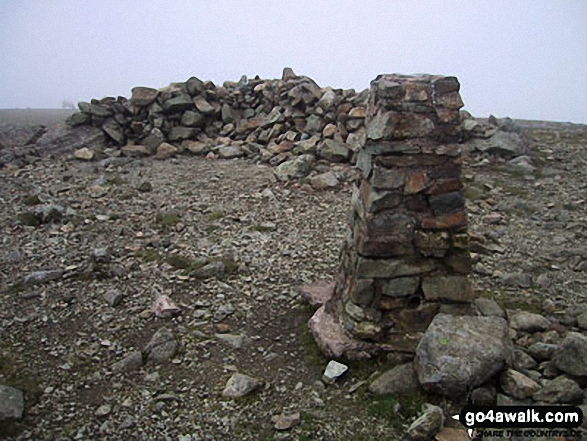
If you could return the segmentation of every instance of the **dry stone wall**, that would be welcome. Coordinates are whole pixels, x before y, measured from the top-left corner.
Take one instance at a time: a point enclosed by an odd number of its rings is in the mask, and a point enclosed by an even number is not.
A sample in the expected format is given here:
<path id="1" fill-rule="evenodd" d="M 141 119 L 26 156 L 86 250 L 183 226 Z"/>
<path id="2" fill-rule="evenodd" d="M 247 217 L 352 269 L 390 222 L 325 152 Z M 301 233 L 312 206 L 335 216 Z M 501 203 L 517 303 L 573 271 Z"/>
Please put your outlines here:
<path id="1" fill-rule="evenodd" d="M 75 114 L 67 121 L 73 126 L 91 124 L 102 129 L 118 150 L 127 155 L 154 155 L 164 156 L 184 151 L 202 155 L 212 154 L 224 158 L 246 156 L 277 165 L 300 156 L 308 155 L 331 162 L 352 162 L 366 138 L 364 124 L 367 91 L 358 94 L 353 90 L 321 88 L 310 78 L 296 75 L 291 69 L 285 68 L 281 80 L 264 80 L 257 77 L 249 81 L 244 76 L 238 83 L 226 82 L 220 87 L 193 77 L 183 83 L 174 83 L 163 89 L 144 87 L 133 87 L 131 99 L 110 97 L 79 103 L 80 113 Z"/>
<path id="2" fill-rule="evenodd" d="M 331 355 L 339 356 L 350 348 L 347 357 L 378 348 L 413 353 L 423 333 L 437 313 L 465 314 L 470 312 L 472 290 L 468 278 L 471 262 L 468 246 L 467 219 L 460 175 L 461 167 L 460 123 L 459 110 L 463 105 L 459 93 L 459 83 L 455 77 L 383 75 L 371 83 L 366 118 L 366 143 L 358 153 L 357 166 L 363 172 L 353 192 L 350 229 L 341 254 L 341 269 L 334 296 L 310 323 L 321 348 Z M 377 343 L 376 347 L 348 344 L 334 348 L 329 339 L 333 334 L 323 325 L 328 321 L 341 324 L 344 333 L 352 339 Z"/>

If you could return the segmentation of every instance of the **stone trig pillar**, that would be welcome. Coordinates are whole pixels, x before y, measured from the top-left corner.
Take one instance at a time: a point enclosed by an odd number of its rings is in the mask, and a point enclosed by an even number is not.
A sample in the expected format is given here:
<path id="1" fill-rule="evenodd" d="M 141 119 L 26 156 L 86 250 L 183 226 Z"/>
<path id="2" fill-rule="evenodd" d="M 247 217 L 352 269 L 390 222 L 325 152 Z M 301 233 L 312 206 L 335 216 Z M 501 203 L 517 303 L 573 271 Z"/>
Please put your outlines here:
<path id="1" fill-rule="evenodd" d="M 459 94 L 459 84 L 456 77 L 383 75 L 371 82 L 366 119 L 367 142 L 359 153 L 357 164 L 362 173 L 353 193 L 350 229 L 342 250 L 340 272 L 333 297 L 311 318 L 310 327 L 323 352 L 332 357 L 364 358 L 382 350 L 412 353 L 424 332 L 436 313 L 468 314 L 473 293 L 468 278 L 471 265 L 468 247 L 467 219 L 462 191 L 459 109 L 464 105 Z"/>

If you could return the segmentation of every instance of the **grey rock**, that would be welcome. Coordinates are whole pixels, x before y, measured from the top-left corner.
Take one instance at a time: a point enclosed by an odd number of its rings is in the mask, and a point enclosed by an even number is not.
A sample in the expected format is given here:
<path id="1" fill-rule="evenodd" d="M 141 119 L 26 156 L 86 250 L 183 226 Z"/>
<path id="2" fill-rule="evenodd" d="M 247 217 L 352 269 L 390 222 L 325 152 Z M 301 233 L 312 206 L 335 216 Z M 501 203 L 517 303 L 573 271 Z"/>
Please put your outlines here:
<path id="1" fill-rule="evenodd" d="M 106 120 L 102 126 L 102 130 L 113 140 L 120 145 L 124 145 L 126 139 L 123 128 L 113 119 L 111 118 Z"/>
<path id="2" fill-rule="evenodd" d="M 310 155 L 302 155 L 294 159 L 284 162 L 275 168 L 274 173 L 278 180 L 285 181 L 302 178 L 308 175 L 312 169 L 313 157 Z"/>
<path id="3" fill-rule="evenodd" d="M 382 287 L 382 295 L 390 297 L 404 297 L 411 296 L 416 290 L 420 284 L 420 277 L 398 277 L 384 283 Z"/>
<path id="4" fill-rule="evenodd" d="M 159 128 L 153 128 L 150 133 L 147 137 L 143 139 L 142 143 L 150 152 L 155 153 L 157 149 L 162 143 L 166 142 L 166 138 Z"/>
<path id="5" fill-rule="evenodd" d="M 234 123 L 235 125 L 241 118 L 241 116 L 239 112 L 235 109 L 226 103 L 225 102 L 222 106 L 221 111 L 221 117 L 224 124 Z"/>
<path id="6" fill-rule="evenodd" d="M 155 363 L 161 363 L 168 360 L 175 355 L 178 345 L 178 344 L 170 330 L 166 328 L 160 328 L 153 336 L 149 343 L 144 347 L 143 351 L 146 355 L 147 360 L 153 361 Z"/>
<path id="7" fill-rule="evenodd" d="M 110 307 L 114 307 L 120 304 L 124 296 L 124 295 L 121 290 L 116 289 L 108 291 L 105 295 L 105 298 Z"/>
<path id="8" fill-rule="evenodd" d="M 323 382 L 328 384 L 332 384 L 341 376 L 348 370 L 348 366 L 345 365 L 334 360 L 331 360 L 328 364 L 325 370 L 322 378 Z"/>
<path id="9" fill-rule="evenodd" d="M 74 151 L 85 147 L 92 150 L 98 150 L 104 148 L 107 143 L 105 134 L 101 129 L 88 125 L 83 125 L 72 127 L 65 124 L 59 124 L 51 128 L 36 141 L 35 148 L 40 153 L 48 153 L 56 155 L 68 154 Z"/>
<path id="10" fill-rule="evenodd" d="M 117 362 L 112 365 L 112 370 L 115 372 L 127 372 L 136 370 L 140 368 L 143 364 L 143 354 L 139 351 L 133 351 L 121 360 Z"/>
<path id="11" fill-rule="evenodd" d="M 419 380 L 424 389 L 448 396 L 464 395 L 467 391 L 485 382 L 511 362 L 513 355 L 513 349 L 506 320 L 496 317 L 481 317 L 453 316 L 445 314 L 436 315 L 416 349 L 415 365 Z"/>
<path id="12" fill-rule="evenodd" d="M 421 391 L 421 388 L 413 363 L 409 363 L 397 366 L 385 372 L 375 379 L 368 388 L 369 392 L 378 395 L 388 394 L 394 396 L 415 394 Z"/>
<path id="13" fill-rule="evenodd" d="M 524 153 L 527 144 L 520 134 L 516 133 L 511 133 L 499 131 L 495 135 L 488 139 L 475 139 L 470 142 L 471 149 L 501 156 L 505 158 L 513 158 L 519 156 Z"/>
<path id="14" fill-rule="evenodd" d="M 328 110 L 332 108 L 335 104 L 337 100 L 337 96 L 333 91 L 329 90 L 325 92 L 319 100 L 317 104 L 320 107 L 325 110 Z"/>
<path id="15" fill-rule="evenodd" d="M 187 94 L 182 94 L 173 98 L 169 99 L 163 103 L 163 110 L 167 113 L 175 113 L 180 112 L 194 108 L 194 103 L 191 97 Z"/>
<path id="16" fill-rule="evenodd" d="M 112 406 L 108 404 L 103 404 L 105 405 L 101 405 L 95 412 L 95 415 L 98 417 L 103 418 L 109 415 L 112 411 Z"/>
<path id="17" fill-rule="evenodd" d="M 288 430 L 299 424 L 301 419 L 299 412 L 295 412 L 297 413 L 276 415 L 271 418 L 271 422 L 274 424 L 274 428 L 279 431 Z"/>
<path id="18" fill-rule="evenodd" d="M 223 396 L 229 398 L 239 398 L 247 395 L 261 387 L 263 384 L 263 382 L 257 379 L 244 374 L 238 373 L 234 373 L 228 381 L 222 393 Z"/>
<path id="19" fill-rule="evenodd" d="M 540 362 L 543 361 L 549 360 L 552 358 L 558 347 L 557 345 L 553 344 L 546 343 L 540 342 L 536 342 L 528 347 L 528 352 L 532 357 Z"/>
<path id="20" fill-rule="evenodd" d="M 476 298 L 473 303 L 475 307 L 481 316 L 498 317 L 505 318 L 505 313 L 503 309 L 499 306 L 495 300 L 486 298 Z"/>
<path id="21" fill-rule="evenodd" d="M 583 392 L 576 382 L 565 376 L 560 376 L 551 381 L 545 380 L 542 388 L 531 396 L 534 400 L 552 404 L 575 404 L 580 403 L 583 399 Z"/>
<path id="22" fill-rule="evenodd" d="M 143 106 L 147 106 L 153 103 L 159 94 L 159 91 L 156 89 L 145 87 L 138 86 L 131 89 L 132 94 L 130 100 L 133 105 L 141 107 Z"/>
<path id="23" fill-rule="evenodd" d="M 204 97 L 200 96 L 199 96 L 193 99 L 193 101 L 197 109 L 202 113 L 208 115 L 215 113 L 215 109 Z"/>
<path id="24" fill-rule="evenodd" d="M 34 214 L 38 220 L 42 223 L 56 223 L 61 221 L 65 215 L 66 211 L 66 208 L 62 206 L 53 204 L 47 204 L 35 207 Z"/>
<path id="25" fill-rule="evenodd" d="M 569 332 L 553 355 L 553 361 L 556 367 L 562 371 L 571 375 L 578 376 L 587 376 L 587 338 L 585 335 L 575 332 Z"/>
<path id="26" fill-rule="evenodd" d="M 193 138 L 197 133 L 197 129 L 193 127 L 186 127 L 179 125 L 181 126 L 176 126 L 171 129 L 167 136 L 169 142 L 174 142 L 181 141 Z"/>
<path id="27" fill-rule="evenodd" d="M 247 337 L 243 335 L 223 334 L 215 334 L 215 338 L 225 342 L 231 346 L 237 349 L 242 349 L 246 345 L 248 341 Z"/>
<path id="28" fill-rule="evenodd" d="M 550 323 L 548 319 L 541 315 L 524 311 L 516 313 L 510 318 L 510 326 L 517 331 L 528 332 L 530 333 L 544 331 L 550 327 Z"/>
<path id="29" fill-rule="evenodd" d="M 230 159 L 244 156 L 244 151 L 237 146 L 235 145 L 227 145 L 225 146 L 221 146 L 218 150 L 218 154 L 220 158 L 226 159 Z"/>
<path id="30" fill-rule="evenodd" d="M 500 385 L 505 393 L 515 398 L 521 399 L 525 399 L 530 397 L 539 390 L 541 389 L 540 384 L 523 374 L 513 369 L 507 369 L 500 375 Z"/>
<path id="31" fill-rule="evenodd" d="M 337 141 L 333 139 L 325 139 L 318 147 L 317 152 L 318 156 L 327 160 L 331 162 L 347 162 L 350 157 L 351 152 L 347 144 L 343 142 Z"/>
<path id="32" fill-rule="evenodd" d="M 192 75 L 185 83 L 189 94 L 192 96 L 196 96 L 204 90 L 204 82 L 196 77 Z"/>
<path id="33" fill-rule="evenodd" d="M 81 112 L 76 112 L 68 117 L 66 120 L 66 124 L 69 126 L 74 127 L 82 125 L 91 124 L 91 115 Z"/>
<path id="34" fill-rule="evenodd" d="M 518 157 L 511 160 L 506 163 L 506 168 L 514 171 L 518 171 L 526 174 L 530 174 L 536 171 L 536 167 L 531 164 L 532 161 L 530 157 L 524 155 Z"/>
<path id="35" fill-rule="evenodd" d="M 336 176 L 331 172 L 327 172 L 309 178 L 309 182 L 312 187 L 317 190 L 321 190 L 334 188 L 339 187 L 340 183 Z"/>
<path id="36" fill-rule="evenodd" d="M 22 391 L 11 387 L 10 386 L 0 385 L 0 422 L 11 420 L 18 420 L 22 419 L 24 408 L 24 400 Z"/>
<path id="37" fill-rule="evenodd" d="M 55 280 L 58 280 L 62 278 L 64 274 L 64 270 L 56 269 L 54 270 L 47 270 L 35 271 L 24 276 L 22 283 L 25 285 L 35 285 L 44 283 Z"/>
<path id="38" fill-rule="evenodd" d="M 480 406 L 491 406 L 495 404 L 497 396 L 495 387 L 490 385 L 486 385 L 475 389 L 471 392 L 470 398 L 473 405 Z"/>
<path id="39" fill-rule="evenodd" d="M 428 441 L 434 438 L 437 433 L 442 429 L 444 422 L 444 415 L 442 409 L 437 406 L 426 404 L 424 407 L 424 413 L 409 426 L 407 433 L 411 440 L 416 441 Z"/>
<path id="40" fill-rule="evenodd" d="M 587 330 L 587 311 L 585 311 L 577 316 L 577 324 L 579 328 L 583 330 Z"/>
<path id="41" fill-rule="evenodd" d="M 519 370 L 525 370 L 534 369 L 538 364 L 536 360 L 530 355 L 520 349 L 514 349 L 514 356 L 513 367 Z"/>
<path id="42" fill-rule="evenodd" d="M 202 128 L 205 124 L 205 119 L 201 113 L 194 111 L 188 110 L 183 113 L 181 121 L 181 126 L 192 127 L 197 127 Z"/>

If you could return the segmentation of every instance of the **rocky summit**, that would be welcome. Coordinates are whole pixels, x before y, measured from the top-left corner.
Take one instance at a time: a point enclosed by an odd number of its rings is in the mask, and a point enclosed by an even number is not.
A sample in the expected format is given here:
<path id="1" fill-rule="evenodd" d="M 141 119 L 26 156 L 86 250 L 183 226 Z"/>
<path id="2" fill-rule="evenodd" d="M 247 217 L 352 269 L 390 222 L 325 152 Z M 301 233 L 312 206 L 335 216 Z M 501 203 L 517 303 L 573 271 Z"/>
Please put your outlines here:
<path id="1" fill-rule="evenodd" d="M 585 175 L 587 127 L 561 123 L 474 118 L 461 109 L 453 81 L 437 85 L 440 98 L 417 85 L 395 86 L 386 74 L 377 80 L 382 115 L 368 113 L 369 93 L 323 87 L 287 68 L 280 80 L 245 79 L 218 85 L 193 77 L 165 88 L 137 87 L 127 97 L 97 99 L 79 106 L 81 111 L 0 111 L 0 302 L 0 438 L 21 440 L 88 439 L 248 440 L 269 439 L 421 439 L 468 440 L 467 432 L 452 418 L 467 402 L 482 405 L 569 404 L 585 409 L 586 282 Z M 331 303 L 341 272 L 341 245 L 360 236 L 376 239 L 351 244 L 373 255 L 354 262 L 366 279 L 375 279 L 376 291 L 368 283 L 350 284 L 353 302 Z M 373 353 L 369 322 L 386 325 L 400 336 L 404 325 L 423 323 L 406 350 Z M 344 345 L 324 356 L 307 323 L 319 307 L 323 330 L 346 337 L 357 357 L 372 356 L 371 361 L 344 359 Z M 436 136 L 458 135 L 460 179 L 437 159 L 450 162 L 455 152 Z M 348 214 L 361 211 L 367 231 L 348 231 Z M 342 375 L 323 377 L 331 360 L 347 367 Z M 426 151 L 412 139 L 435 139 L 434 151 Z M 407 213 L 418 210 L 431 214 L 426 222 Z M 449 227 L 467 221 L 467 231 Z M 376 189 L 358 186 L 365 178 Z M 468 259 L 453 258 L 467 248 Z M 369 147 L 369 162 L 359 154 Z M 372 305 L 385 305 L 374 316 Z M 372 246 L 383 241 L 394 247 Z"/>

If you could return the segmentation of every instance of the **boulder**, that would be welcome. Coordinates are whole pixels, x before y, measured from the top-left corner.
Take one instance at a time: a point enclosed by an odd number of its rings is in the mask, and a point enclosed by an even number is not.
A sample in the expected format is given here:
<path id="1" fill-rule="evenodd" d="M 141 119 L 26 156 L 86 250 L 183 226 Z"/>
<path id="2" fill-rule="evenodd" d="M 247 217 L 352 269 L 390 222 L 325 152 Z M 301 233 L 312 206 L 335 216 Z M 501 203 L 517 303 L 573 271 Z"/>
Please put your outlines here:
<path id="1" fill-rule="evenodd" d="M 575 332 L 569 332 L 553 355 L 553 360 L 556 367 L 562 371 L 571 375 L 578 376 L 587 376 L 587 338 L 585 335 Z"/>
<path id="2" fill-rule="evenodd" d="M 314 161 L 314 157 L 310 155 L 302 155 L 294 159 L 284 162 L 275 168 L 274 173 L 278 180 L 285 181 L 302 178 L 308 175 L 312 168 L 312 164 Z"/>
<path id="3" fill-rule="evenodd" d="M 323 158 L 331 162 L 346 162 L 350 159 L 351 152 L 347 144 L 343 142 L 338 141 L 331 139 L 325 139 L 318 147 L 317 152 L 319 157 Z"/>
<path id="4" fill-rule="evenodd" d="M 143 87 L 140 86 L 132 88 L 131 93 L 132 93 L 130 101 L 132 105 L 138 106 L 140 107 L 147 106 L 153 103 L 157 97 L 160 92 L 156 89 L 148 87 Z"/>
<path id="5" fill-rule="evenodd" d="M 420 342 L 416 350 L 415 367 L 421 385 L 427 390 L 446 396 L 462 396 L 472 389 L 484 383 L 504 368 L 513 359 L 513 347 L 509 335 L 509 329 L 505 320 L 498 317 L 482 317 L 454 316 L 440 313 L 436 315 Z"/>
<path id="6" fill-rule="evenodd" d="M 523 311 L 517 313 L 510 318 L 510 326 L 517 331 L 528 332 L 530 333 L 544 331 L 549 328 L 550 324 L 549 320 L 543 316 L 538 314 Z"/>
<path id="7" fill-rule="evenodd" d="M 321 190 L 334 188 L 339 187 L 340 183 L 336 176 L 331 172 L 327 172 L 309 178 L 309 182 L 312 187 L 317 190 Z"/>
<path id="8" fill-rule="evenodd" d="M 35 149 L 40 153 L 53 154 L 55 155 L 68 154 L 74 151 L 86 148 L 93 150 L 101 150 L 107 146 L 107 138 L 103 131 L 98 128 L 88 125 L 83 125 L 72 127 L 65 124 L 59 124 L 50 129 L 37 140 L 35 144 Z"/>
<path id="9" fill-rule="evenodd" d="M 409 363 L 397 366 L 383 373 L 373 381 L 369 387 L 369 392 L 378 395 L 390 395 L 394 396 L 403 395 L 409 395 L 421 392 L 421 388 L 413 363 Z"/>
<path id="10" fill-rule="evenodd" d="M 474 139 L 469 142 L 472 151 L 478 151 L 482 153 L 487 153 L 497 155 L 509 159 L 519 156 L 524 153 L 526 146 L 526 141 L 520 134 L 512 132 L 506 132 L 498 131 L 497 133 L 488 139 Z"/>
<path id="11" fill-rule="evenodd" d="M 545 379 L 543 387 L 533 394 L 532 397 L 534 400 L 551 404 L 579 404 L 583 399 L 583 392 L 577 383 L 564 375 L 562 375 L 550 381 L 546 380 Z"/>

